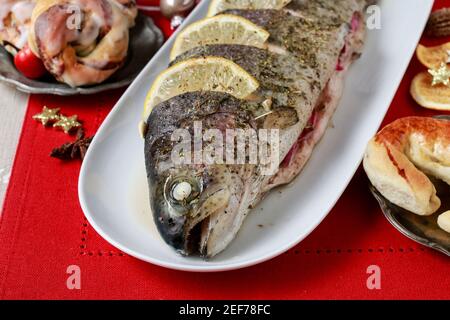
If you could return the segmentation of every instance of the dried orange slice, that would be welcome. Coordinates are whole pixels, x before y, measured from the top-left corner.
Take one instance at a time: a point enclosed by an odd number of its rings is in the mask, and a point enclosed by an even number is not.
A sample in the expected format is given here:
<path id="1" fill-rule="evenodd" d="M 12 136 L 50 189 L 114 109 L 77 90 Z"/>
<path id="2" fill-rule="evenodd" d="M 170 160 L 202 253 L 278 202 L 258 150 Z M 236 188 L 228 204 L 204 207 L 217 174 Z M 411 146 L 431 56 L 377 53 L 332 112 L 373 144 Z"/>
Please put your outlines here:
<path id="1" fill-rule="evenodd" d="M 436 110 L 450 110 L 450 87 L 446 86 L 442 84 L 440 85 L 432 86 L 432 76 L 427 72 L 420 73 L 413 79 L 410 90 L 411 94 L 416 102 L 423 107 Z"/>
<path id="2" fill-rule="evenodd" d="M 431 47 L 426 47 L 419 44 L 416 51 L 417 57 L 420 62 L 425 66 L 429 68 L 435 68 L 439 67 L 441 63 L 450 63 L 450 42 L 445 44 L 437 46 Z"/>

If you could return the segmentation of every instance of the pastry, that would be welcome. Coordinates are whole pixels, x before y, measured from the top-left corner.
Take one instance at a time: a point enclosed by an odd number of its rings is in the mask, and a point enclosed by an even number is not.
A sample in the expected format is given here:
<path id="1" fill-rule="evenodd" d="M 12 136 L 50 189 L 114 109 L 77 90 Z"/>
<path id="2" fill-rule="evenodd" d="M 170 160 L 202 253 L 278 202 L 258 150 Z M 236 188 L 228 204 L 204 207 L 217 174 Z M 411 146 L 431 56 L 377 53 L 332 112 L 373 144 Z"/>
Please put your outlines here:
<path id="1" fill-rule="evenodd" d="M 125 61 L 127 56 L 129 43 L 129 30 L 133 25 L 136 14 L 134 1 L 116 0 L 39 0 L 32 14 L 29 41 L 30 47 L 35 54 L 41 58 L 47 70 L 59 81 L 74 87 L 97 84 L 103 82 L 121 67 Z"/>
<path id="2" fill-rule="evenodd" d="M 437 197 L 435 188 L 427 174 L 450 184 L 450 121 L 424 117 L 407 117 L 396 120 L 382 129 L 375 137 L 371 139 L 367 147 L 363 162 L 364 168 L 372 184 L 384 197 L 394 204 L 418 215 L 432 215 L 440 206 L 442 201 Z"/>
<path id="3" fill-rule="evenodd" d="M 28 32 L 31 22 L 31 15 L 35 5 L 35 0 L 0 0 L 0 43 L 14 53 L 24 47 L 27 42 Z"/>

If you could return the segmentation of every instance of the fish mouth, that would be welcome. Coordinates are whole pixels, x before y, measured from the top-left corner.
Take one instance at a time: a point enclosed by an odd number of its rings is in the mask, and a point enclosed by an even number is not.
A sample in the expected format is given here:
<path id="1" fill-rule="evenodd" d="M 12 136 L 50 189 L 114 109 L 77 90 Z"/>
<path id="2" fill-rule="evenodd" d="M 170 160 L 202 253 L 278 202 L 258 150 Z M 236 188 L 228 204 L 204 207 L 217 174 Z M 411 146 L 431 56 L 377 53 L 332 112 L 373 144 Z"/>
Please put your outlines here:
<path id="1" fill-rule="evenodd" d="M 179 253 L 183 255 L 199 255 L 203 257 L 208 257 L 208 243 L 214 228 L 213 217 L 218 220 L 223 214 L 227 214 L 230 200 L 230 191 L 227 186 L 219 184 L 208 185 L 205 189 L 195 188 L 195 184 L 191 182 L 192 188 L 191 192 L 192 196 L 182 200 L 174 199 L 173 193 L 174 185 L 179 185 L 181 179 L 168 178 L 164 184 L 164 195 L 163 199 L 152 203 L 153 212 L 158 229 L 165 242 L 172 247 Z M 170 179 L 171 183 L 166 182 Z"/>
<path id="2" fill-rule="evenodd" d="M 184 252 L 181 253 L 188 255 L 197 254 L 203 257 L 209 257 L 208 248 L 209 240 L 215 225 L 213 220 L 227 213 L 227 210 L 229 206 L 230 192 L 228 188 L 223 186 L 212 186 L 206 190 L 199 201 L 199 205 L 192 209 L 185 225 L 185 237 Z"/>

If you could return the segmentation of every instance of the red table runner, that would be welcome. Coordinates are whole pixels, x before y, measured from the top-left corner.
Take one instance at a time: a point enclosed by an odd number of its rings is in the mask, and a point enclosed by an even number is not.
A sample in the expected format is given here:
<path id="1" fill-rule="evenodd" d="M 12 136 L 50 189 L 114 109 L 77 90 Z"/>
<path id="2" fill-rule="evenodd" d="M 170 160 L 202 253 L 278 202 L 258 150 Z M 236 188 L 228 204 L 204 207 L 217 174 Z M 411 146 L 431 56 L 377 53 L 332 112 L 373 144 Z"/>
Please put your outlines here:
<path id="1" fill-rule="evenodd" d="M 120 252 L 98 236 L 85 219 L 78 202 L 77 185 L 80 163 L 76 161 L 67 163 L 48 157 L 51 149 L 71 139 L 63 133 L 42 126 L 31 118 L 44 105 L 61 108 L 63 115 L 77 114 L 84 124 L 88 135 L 94 133 L 123 91 L 119 90 L 102 94 L 67 98 L 43 95 L 31 95 L 28 107 L 0 223 L 0 299 L 227 299 L 443 299 L 450 299 L 449 259 L 445 256 L 405 238 L 387 222 L 368 190 L 364 172 L 360 169 L 333 210 L 320 226 L 297 247 L 270 261 L 250 268 L 222 273 L 208 274 L 173 271 L 142 262 Z M 422 68 L 414 57 L 383 124 L 386 124 L 399 117 L 411 115 L 433 115 L 437 113 L 418 107 L 408 93 L 411 80 Z M 72 265 L 80 266 L 81 289 L 70 290 L 67 286 L 67 268 Z M 377 265 L 381 273 L 381 289 L 371 290 L 367 286 L 368 266 Z M 159 25 L 168 31 L 168 21 L 154 14 Z M 436 7 L 442 6 L 445 1 L 438 1 Z"/>

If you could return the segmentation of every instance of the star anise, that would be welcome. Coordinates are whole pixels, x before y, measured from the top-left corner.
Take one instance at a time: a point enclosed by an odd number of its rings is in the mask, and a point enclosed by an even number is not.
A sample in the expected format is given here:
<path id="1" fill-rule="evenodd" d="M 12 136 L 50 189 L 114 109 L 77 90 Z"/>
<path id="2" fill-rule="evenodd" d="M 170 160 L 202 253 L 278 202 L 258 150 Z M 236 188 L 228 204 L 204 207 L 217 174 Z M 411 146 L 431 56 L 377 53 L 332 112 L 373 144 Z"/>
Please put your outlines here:
<path id="1" fill-rule="evenodd" d="M 50 156 L 56 158 L 63 160 L 68 160 L 79 159 L 83 160 L 86 153 L 93 138 L 93 136 L 91 137 L 85 138 L 85 133 L 83 128 L 79 128 L 77 131 L 76 140 L 73 142 L 66 143 L 58 147 L 53 149 Z"/>

